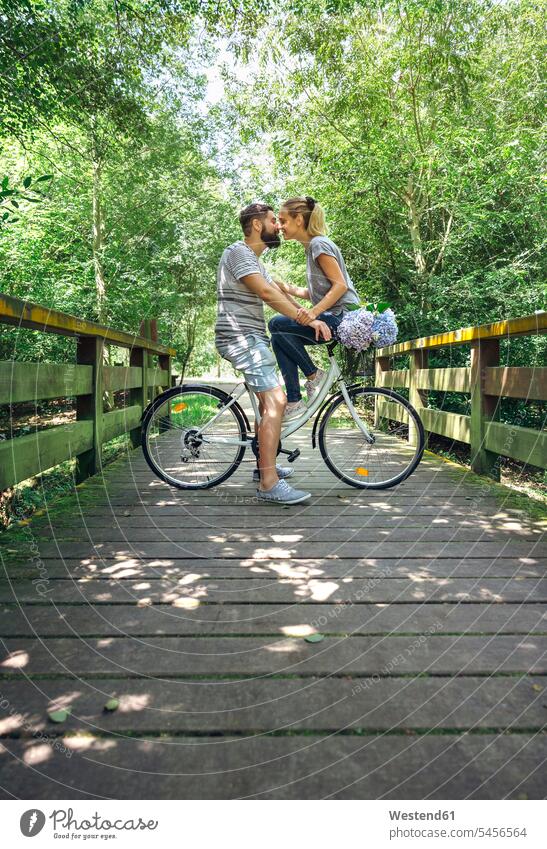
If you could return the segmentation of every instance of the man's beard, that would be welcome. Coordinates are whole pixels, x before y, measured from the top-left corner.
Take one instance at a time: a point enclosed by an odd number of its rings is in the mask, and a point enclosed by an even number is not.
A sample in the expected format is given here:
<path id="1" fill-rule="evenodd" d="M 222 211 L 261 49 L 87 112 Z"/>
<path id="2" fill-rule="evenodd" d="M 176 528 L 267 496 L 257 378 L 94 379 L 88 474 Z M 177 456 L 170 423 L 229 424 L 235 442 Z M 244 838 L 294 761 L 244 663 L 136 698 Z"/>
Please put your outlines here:
<path id="1" fill-rule="evenodd" d="M 270 249 L 274 249 L 280 247 L 281 239 L 277 233 L 268 233 L 264 225 L 262 225 L 261 239 L 266 246 Z"/>

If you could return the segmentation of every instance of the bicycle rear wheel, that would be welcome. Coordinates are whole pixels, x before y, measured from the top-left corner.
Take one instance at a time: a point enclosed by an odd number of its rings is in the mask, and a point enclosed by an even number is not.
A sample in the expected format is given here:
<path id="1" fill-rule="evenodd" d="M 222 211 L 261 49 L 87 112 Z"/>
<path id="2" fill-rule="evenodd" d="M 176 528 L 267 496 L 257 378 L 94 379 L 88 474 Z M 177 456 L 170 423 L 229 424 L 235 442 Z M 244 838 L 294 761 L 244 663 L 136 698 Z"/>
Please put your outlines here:
<path id="1" fill-rule="evenodd" d="M 393 391 L 381 388 L 357 387 L 349 391 L 350 400 L 360 420 L 374 441 L 370 444 L 356 422 L 341 393 L 335 397 L 324 413 L 319 426 L 319 448 L 326 465 L 340 479 L 352 486 L 364 489 L 386 489 L 403 481 L 415 470 L 423 455 L 425 440 L 423 425 L 416 411 L 408 401 Z M 416 444 L 410 442 L 410 435 Z"/>
<path id="2" fill-rule="evenodd" d="M 237 402 L 223 410 L 231 397 L 215 387 L 184 385 L 167 390 L 154 399 L 145 412 L 142 425 L 142 448 L 146 461 L 154 473 L 167 483 L 180 489 L 206 489 L 222 483 L 237 469 L 243 457 L 246 447 L 234 443 L 246 440 L 246 425 L 244 415 Z"/>

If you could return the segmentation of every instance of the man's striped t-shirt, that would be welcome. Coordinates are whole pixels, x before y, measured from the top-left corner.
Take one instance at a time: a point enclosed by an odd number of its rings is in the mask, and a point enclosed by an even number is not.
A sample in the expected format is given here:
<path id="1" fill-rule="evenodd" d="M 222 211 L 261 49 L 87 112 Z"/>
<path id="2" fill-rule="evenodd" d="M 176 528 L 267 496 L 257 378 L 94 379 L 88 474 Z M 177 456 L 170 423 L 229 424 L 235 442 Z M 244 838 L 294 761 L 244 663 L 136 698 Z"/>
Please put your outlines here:
<path id="1" fill-rule="evenodd" d="M 240 342 L 251 334 L 268 341 L 264 313 L 264 305 L 262 299 L 249 290 L 241 279 L 247 275 L 259 273 L 271 284 L 272 279 L 253 251 L 242 240 L 228 247 L 222 254 L 217 273 L 217 292 L 218 302 L 215 341 L 217 346 Z"/>

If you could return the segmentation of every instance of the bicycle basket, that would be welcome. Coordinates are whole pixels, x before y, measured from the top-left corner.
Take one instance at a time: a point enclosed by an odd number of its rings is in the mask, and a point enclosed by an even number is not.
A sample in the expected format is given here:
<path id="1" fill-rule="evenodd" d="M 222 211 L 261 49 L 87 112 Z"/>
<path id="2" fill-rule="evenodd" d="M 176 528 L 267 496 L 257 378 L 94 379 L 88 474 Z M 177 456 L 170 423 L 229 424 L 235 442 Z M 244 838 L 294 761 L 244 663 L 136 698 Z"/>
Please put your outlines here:
<path id="1" fill-rule="evenodd" d="M 374 375 L 374 350 L 372 347 L 367 350 L 359 352 L 354 349 L 344 346 L 340 341 L 336 348 L 336 358 L 345 382 L 351 383 L 368 378 Z"/>

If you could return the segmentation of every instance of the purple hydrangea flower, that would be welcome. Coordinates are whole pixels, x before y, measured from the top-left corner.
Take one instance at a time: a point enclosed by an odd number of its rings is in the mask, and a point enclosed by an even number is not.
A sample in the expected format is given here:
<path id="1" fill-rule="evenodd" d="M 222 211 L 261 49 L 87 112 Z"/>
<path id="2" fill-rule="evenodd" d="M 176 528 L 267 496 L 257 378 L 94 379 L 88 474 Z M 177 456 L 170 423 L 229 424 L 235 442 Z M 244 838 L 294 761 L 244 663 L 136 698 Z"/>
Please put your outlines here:
<path id="1" fill-rule="evenodd" d="M 370 346 L 371 340 L 371 335 L 374 319 L 374 314 L 364 309 L 360 309 L 347 313 L 338 327 L 337 331 L 337 335 L 340 341 L 344 346 L 360 351 L 364 351 Z"/>
<path id="2" fill-rule="evenodd" d="M 345 346 L 360 352 L 368 349 L 372 342 L 377 348 L 393 344 L 397 337 L 398 329 L 393 310 L 387 309 L 378 315 L 363 309 L 353 311 L 348 312 L 338 327 L 337 334 L 340 342 Z"/>
<path id="3" fill-rule="evenodd" d="M 391 345 L 395 342 L 398 334 L 398 329 L 394 314 L 392 310 L 388 308 L 383 312 L 375 316 L 371 334 L 374 345 L 379 348 Z"/>

